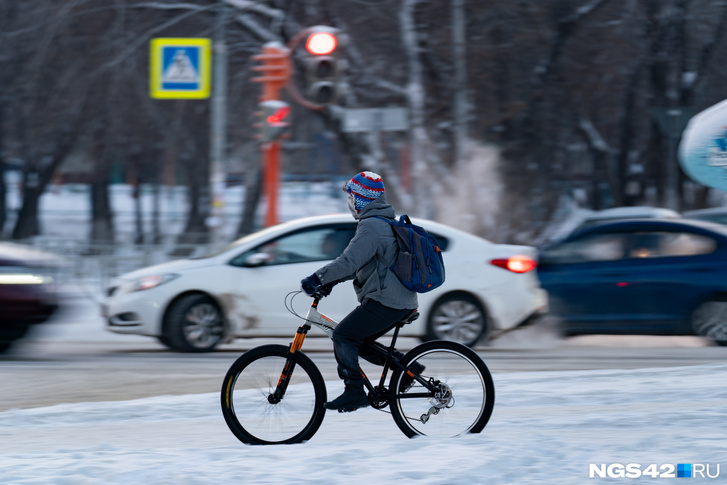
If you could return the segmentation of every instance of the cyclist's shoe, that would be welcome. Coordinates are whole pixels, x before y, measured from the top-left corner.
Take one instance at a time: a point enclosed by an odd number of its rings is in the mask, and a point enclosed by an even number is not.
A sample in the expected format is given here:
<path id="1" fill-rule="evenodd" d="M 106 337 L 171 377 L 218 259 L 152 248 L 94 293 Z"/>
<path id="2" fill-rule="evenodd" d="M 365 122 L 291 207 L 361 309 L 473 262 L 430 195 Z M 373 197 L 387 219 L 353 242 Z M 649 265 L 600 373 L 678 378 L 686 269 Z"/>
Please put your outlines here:
<path id="1" fill-rule="evenodd" d="M 370 405 L 366 393 L 362 387 L 356 386 L 349 386 L 347 385 L 344 392 L 340 396 L 333 400 L 324 404 L 325 409 L 337 410 L 340 412 L 351 412 Z"/>
<path id="2" fill-rule="evenodd" d="M 407 371 L 403 376 L 401 380 L 399 388 L 399 392 L 402 393 L 407 392 L 413 385 L 415 381 L 413 376 Z M 410 365 L 410 369 L 420 375 L 425 370 L 425 366 L 418 362 L 414 362 Z"/>

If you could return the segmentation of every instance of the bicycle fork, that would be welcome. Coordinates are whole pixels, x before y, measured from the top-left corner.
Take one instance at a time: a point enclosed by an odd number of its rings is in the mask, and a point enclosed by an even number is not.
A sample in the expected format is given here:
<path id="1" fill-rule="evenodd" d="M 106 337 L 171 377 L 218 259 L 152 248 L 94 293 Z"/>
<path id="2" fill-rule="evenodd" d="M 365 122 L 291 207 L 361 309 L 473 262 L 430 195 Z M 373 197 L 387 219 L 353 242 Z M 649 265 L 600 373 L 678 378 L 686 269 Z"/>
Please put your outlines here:
<path id="1" fill-rule="evenodd" d="M 310 330 L 311 326 L 307 324 L 305 324 L 298 328 L 298 329 L 289 350 L 285 365 L 282 371 L 274 392 L 268 395 L 268 402 L 272 404 L 277 404 L 283 399 L 293 373 L 296 364 L 295 361 L 295 354 L 302 346 L 308 331 Z"/>

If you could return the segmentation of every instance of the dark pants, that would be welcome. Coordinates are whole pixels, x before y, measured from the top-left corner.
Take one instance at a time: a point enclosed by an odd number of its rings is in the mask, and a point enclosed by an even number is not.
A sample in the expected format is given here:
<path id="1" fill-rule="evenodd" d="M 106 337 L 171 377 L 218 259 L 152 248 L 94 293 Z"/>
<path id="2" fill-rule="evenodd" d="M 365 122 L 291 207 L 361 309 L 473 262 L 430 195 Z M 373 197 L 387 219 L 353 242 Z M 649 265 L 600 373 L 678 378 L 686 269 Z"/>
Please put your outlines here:
<path id="1" fill-rule="evenodd" d="M 393 309 L 373 300 L 367 299 L 349 314 L 338 324 L 333 333 L 334 354 L 338 365 L 338 374 L 347 386 L 362 386 L 363 382 L 358 359 L 359 355 L 368 361 L 377 365 L 385 364 L 385 358 L 375 353 L 368 344 L 374 341 L 396 326 L 395 325 L 413 310 L 402 309 Z M 394 353 L 399 357 L 404 356 L 399 352 Z"/>

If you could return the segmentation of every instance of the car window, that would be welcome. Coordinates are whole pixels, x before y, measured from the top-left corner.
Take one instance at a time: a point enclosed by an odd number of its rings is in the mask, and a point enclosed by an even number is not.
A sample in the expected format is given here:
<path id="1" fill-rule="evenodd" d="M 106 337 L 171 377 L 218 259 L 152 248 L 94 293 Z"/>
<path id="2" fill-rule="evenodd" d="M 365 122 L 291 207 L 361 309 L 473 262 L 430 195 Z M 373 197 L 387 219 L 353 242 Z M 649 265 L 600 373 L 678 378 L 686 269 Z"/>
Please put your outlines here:
<path id="1" fill-rule="evenodd" d="M 686 215 L 687 218 L 692 219 L 701 220 L 705 221 L 718 223 L 720 224 L 727 225 L 727 214 L 702 214 L 698 215 Z"/>
<path id="2" fill-rule="evenodd" d="M 617 233 L 611 234 L 600 234 L 590 235 L 571 241 L 566 242 L 555 246 L 547 250 L 541 255 L 540 259 L 542 263 L 556 264 L 568 264 L 601 261 L 611 261 L 621 259 L 624 253 L 624 248 L 627 234 Z"/>
<path id="3" fill-rule="evenodd" d="M 707 236 L 697 234 L 682 232 L 644 232 L 632 234 L 628 250 L 628 258 L 647 258 L 662 257 L 689 256 L 712 253 L 717 247 L 716 241 L 712 238 Z"/>
<path id="4" fill-rule="evenodd" d="M 712 253 L 717 247 L 717 242 L 712 238 L 708 236 L 684 232 L 654 232 L 644 231 L 631 233 L 615 233 L 590 235 L 555 246 L 545 251 L 540 258 L 542 264 L 568 264 L 601 261 L 607 261 L 664 257 L 692 256 Z"/>
<path id="5" fill-rule="evenodd" d="M 350 241 L 355 231 L 355 226 L 351 225 L 333 226 L 311 228 L 294 232 L 266 242 L 256 247 L 242 253 L 233 259 L 230 264 L 237 266 L 244 266 L 249 265 L 249 258 L 254 255 L 259 258 L 254 265 L 274 265 L 333 260 L 341 254 Z"/>

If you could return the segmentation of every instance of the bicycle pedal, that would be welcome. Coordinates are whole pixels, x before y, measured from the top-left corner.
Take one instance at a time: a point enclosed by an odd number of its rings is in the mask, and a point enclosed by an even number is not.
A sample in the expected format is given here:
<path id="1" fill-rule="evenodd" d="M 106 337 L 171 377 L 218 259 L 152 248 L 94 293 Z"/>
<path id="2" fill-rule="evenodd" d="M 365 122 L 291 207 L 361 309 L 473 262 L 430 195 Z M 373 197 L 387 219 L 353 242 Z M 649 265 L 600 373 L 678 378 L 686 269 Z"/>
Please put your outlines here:
<path id="1" fill-rule="evenodd" d="M 355 407 L 351 408 L 339 408 L 338 411 L 340 413 L 346 413 L 353 412 L 359 409 L 358 407 Z"/>

